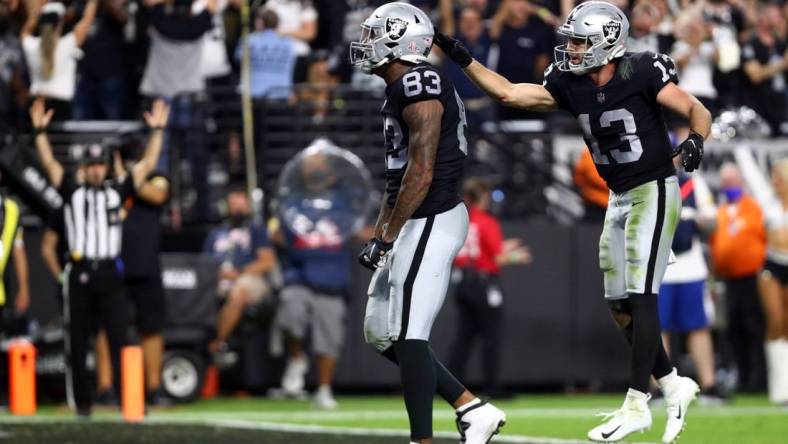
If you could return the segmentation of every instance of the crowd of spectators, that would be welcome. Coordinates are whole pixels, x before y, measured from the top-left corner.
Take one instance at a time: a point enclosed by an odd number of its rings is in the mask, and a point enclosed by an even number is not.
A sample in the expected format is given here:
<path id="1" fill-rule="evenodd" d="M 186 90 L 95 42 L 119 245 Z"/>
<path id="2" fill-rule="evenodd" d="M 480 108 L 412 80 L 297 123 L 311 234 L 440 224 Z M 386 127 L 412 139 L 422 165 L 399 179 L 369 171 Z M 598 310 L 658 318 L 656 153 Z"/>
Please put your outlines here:
<path id="1" fill-rule="evenodd" d="M 140 111 L 153 98 L 162 97 L 173 103 L 174 113 L 173 126 L 190 123 L 196 116 L 190 102 L 203 99 L 213 85 L 238 85 L 241 49 L 240 0 L 67 0 L 60 2 L 41 0 L 9 0 L 0 4 L 0 47 L 2 51 L 2 72 L 0 76 L 0 124 L 6 129 L 27 129 L 25 111 L 33 97 L 44 97 L 60 120 L 116 120 L 137 118 Z M 253 77 L 252 90 L 257 97 L 281 87 L 287 92 L 293 81 L 295 59 L 309 57 L 318 29 L 317 12 L 309 0 L 267 0 L 254 11 L 250 40 Z M 280 45 L 269 44 L 266 30 L 276 35 Z M 162 156 L 162 164 L 166 163 L 169 156 Z M 308 66 L 302 68 L 303 78 Z"/>
<path id="2" fill-rule="evenodd" d="M 231 182 L 243 179 L 243 143 L 240 134 L 241 67 L 247 59 L 250 72 L 249 93 L 256 102 L 277 101 L 281 107 L 305 105 L 298 110 L 319 123 L 336 110 L 335 86 L 350 85 L 357 90 L 383 91 L 381 80 L 352 69 L 347 56 L 348 42 L 360 39 L 360 23 L 385 0 L 260 0 L 8 0 L 0 4 L 0 132 L 30 130 L 26 110 L 33 98 L 44 97 L 58 120 L 134 120 L 154 98 L 164 98 L 173 109 L 158 170 L 173 175 L 172 226 L 180 226 L 182 220 L 201 222 L 217 220 L 209 183 L 210 164 L 217 152 L 228 159 L 226 170 Z M 681 86 L 698 97 L 714 114 L 743 105 L 753 108 L 769 125 L 774 136 L 788 130 L 785 78 L 788 4 L 754 0 L 614 0 L 629 14 L 631 26 L 629 50 L 667 53 L 676 60 Z M 441 31 L 455 36 L 469 47 L 476 58 L 513 81 L 540 83 L 558 42 L 555 30 L 576 1 L 566 0 L 410 0 L 427 11 Z M 545 117 L 528 111 L 496 106 L 469 81 L 453 63 L 442 63 L 466 105 L 470 133 L 479 133 L 487 122 Z M 668 121 L 680 141 L 688 129 L 685 121 L 669 113 Z M 245 1 L 252 8 L 245 40 L 241 11 Z M 441 65 L 442 53 L 435 49 L 430 61 Z M 192 212 L 183 216 L 176 208 L 186 208 Z M 235 126 L 226 123 L 228 114 Z"/>
<path id="3" fill-rule="evenodd" d="M 785 72 L 788 67 L 786 56 L 786 22 L 788 18 L 788 7 L 781 2 L 765 2 L 742 0 L 709 0 L 701 1 L 640 0 L 632 2 L 613 1 L 629 14 L 630 28 L 628 50 L 666 53 L 676 59 L 681 86 L 699 97 L 715 115 L 722 109 L 744 105 L 751 107 L 769 123 L 773 135 L 780 135 L 782 123 L 786 121 L 786 105 Z M 573 1 L 541 2 L 522 0 L 502 0 L 496 8 L 486 1 L 456 1 L 446 0 L 441 2 L 441 28 L 470 46 L 477 59 L 516 82 L 538 82 L 541 78 L 541 71 L 551 59 L 556 38 L 553 30 L 574 5 Z M 499 109 L 496 114 L 498 119 L 524 118 L 529 116 L 515 111 Z M 477 100 L 478 92 L 461 88 L 459 92 L 464 99 Z M 686 124 L 675 121 L 670 123 L 680 134 Z M 461 86 L 466 81 L 457 73 L 452 75 Z M 471 24 L 481 21 L 481 29 Z"/>
<path id="4" fill-rule="evenodd" d="M 151 97 L 164 97 L 177 103 L 173 125 L 191 124 L 202 115 L 190 103 L 210 96 L 211 86 L 238 85 L 243 50 L 240 9 L 244 0 L 66 0 L 62 3 L 44 0 L 9 0 L 0 5 L 0 46 L 3 60 L 0 76 L 0 125 L 24 129 L 26 104 L 35 96 L 45 97 L 60 119 L 82 120 L 135 118 Z M 752 106 L 777 132 L 785 118 L 786 24 L 788 9 L 782 2 L 747 0 L 615 0 L 630 15 L 630 51 L 659 51 L 674 56 L 683 88 L 698 95 L 712 111 L 739 105 Z M 253 3 L 249 40 L 252 96 L 276 99 L 314 100 L 313 94 L 294 94 L 292 85 L 308 83 L 365 85 L 370 80 L 353 71 L 347 64 L 347 43 L 360 37 L 359 23 L 384 0 L 346 0 L 322 2 L 307 0 L 268 0 Z M 411 2 L 426 10 L 443 32 L 454 35 L 471 48 L 476 58 L 515 82 L 540 82 L 557 40 L 554 31 L 575 2 L 568 0 L 415 0 Z M 472 128 L 480 121 L 534 117 L 521 111 L 494 107 L 451 64 L 446 64 L 463 99 L 467 99 Z M 200 146 L 183 155 L 198 165 L 202 154 Z M 434 62 L 440 63 L 440 51 L 435 51 Z"/>

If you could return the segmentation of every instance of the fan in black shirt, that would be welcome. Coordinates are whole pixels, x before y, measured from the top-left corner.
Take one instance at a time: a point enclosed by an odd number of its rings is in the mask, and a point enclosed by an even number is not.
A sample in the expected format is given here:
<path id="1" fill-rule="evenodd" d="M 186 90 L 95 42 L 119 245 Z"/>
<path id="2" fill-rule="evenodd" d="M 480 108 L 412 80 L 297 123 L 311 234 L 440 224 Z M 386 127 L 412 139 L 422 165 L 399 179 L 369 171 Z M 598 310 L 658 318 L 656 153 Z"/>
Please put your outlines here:
<path id="1" fill-rule="evenodd" d="M 744 43 L 742 50 L 743 69 L 749 84 L 744 101 L 769 123 L 774 137 L 780 135 L 780 124 L 786 120 L 786 77 L 785 72 L 788 68 L 786 38 L 778 35 L 775 31 L 783 19 L 779 6 L 774 5 L 762 5 L 759 10 L 758 23 L 755 35 Z"/>

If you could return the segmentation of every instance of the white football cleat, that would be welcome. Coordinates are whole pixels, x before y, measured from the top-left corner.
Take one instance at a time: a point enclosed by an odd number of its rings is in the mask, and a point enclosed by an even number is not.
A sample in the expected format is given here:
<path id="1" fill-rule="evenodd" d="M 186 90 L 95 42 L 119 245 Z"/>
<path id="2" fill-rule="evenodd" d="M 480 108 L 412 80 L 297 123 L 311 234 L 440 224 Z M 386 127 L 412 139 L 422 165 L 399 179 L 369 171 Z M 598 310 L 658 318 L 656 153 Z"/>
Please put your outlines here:
<path id="1" fill-rule="evenodd" d="M 485 444 L 489 443 L 493 436 L 497 434 L 506 421 L 506 416 L 503 411 L 490 404 L 485 401 L 481 401 L 457 413 L 456 425 L 461 436 L 460 443 L 469 444 Z"/>
<path id="2" fill-rule="evenodd" d="M 604 416 L 605 423 L 595 428 L 588 432 L 587 436 L 589 440 L 597 442 L 616 442 L 635 432 L 643 432 L 651 428 L 652 422 L 651 412 L 648 407 L 649 394 L 643 394 L 631 389 L 630 389 L 621 408 L 613 412 L 599 415 L 597 416 Z"/>
<path id="3" fill-rule="evenodd" d="M 667 420 L 665 430 L 662 439 L 663 444 L 669 444 L 675 442 L 683 430 L 685 425 L 685 421 L 688 408 L 691 403 L 697 396 L 701 389 L 696 382 L 687 377 L 678 377 L 678 381 L 663 389 L 666 402 Z"/>
<path id="4" fill-rule="evenodd" d="M 334 410 L 338 408 L 338 404 L 333 395 L 332 390 L 330 386 L 320 386 L 316 392 L 313 401 L 314 407 L 321 410 Z"/>

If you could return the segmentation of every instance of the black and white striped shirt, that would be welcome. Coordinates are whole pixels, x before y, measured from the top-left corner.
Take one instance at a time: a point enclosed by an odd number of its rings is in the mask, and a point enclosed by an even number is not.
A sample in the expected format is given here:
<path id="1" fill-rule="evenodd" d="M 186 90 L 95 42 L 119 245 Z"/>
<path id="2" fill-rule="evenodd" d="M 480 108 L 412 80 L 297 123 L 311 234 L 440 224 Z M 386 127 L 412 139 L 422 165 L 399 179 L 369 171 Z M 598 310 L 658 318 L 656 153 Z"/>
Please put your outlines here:
<path id="1" fill-rule="evenodd" d="M 61 187 L 61 194 L 64 198 L 63 217 L 63 225 L 68 247 L 70 260 L 101 260 L 114 259 L 120 256 L 122 241 L 122 231 L 121 208 L 126 197 L 133 192 L 132 178 L 128 176 L 122 180 L 106 181 L 102 186 L 96 187 L 84 185 L 67 184 L 64 178 L 64 183 Z"/>

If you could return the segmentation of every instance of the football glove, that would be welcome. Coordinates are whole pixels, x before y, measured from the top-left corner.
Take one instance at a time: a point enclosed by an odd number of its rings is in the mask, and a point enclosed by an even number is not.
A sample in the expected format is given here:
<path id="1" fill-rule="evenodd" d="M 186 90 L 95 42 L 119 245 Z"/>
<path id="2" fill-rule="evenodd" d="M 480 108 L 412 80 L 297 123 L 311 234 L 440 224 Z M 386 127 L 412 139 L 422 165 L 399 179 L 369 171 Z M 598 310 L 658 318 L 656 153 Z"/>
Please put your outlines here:
<path id="1" fill-rule="evenodd" d="M 469 51 L 462 43 L 457 40 L 442 33 L 438 32 L 435 36 L 435 42 L 447 56 L 459 66 L 464 69 L 474 60 Z"/>
<path id="2" fill-rule="evenodd" d="M 394 242 L 385 242 L 379 238 L 373 238 L 367 242 L 358 257 L 359 263 L 370 270 L 374 270 L 385 265 L 389 251 L 392 249 Z"/>
<path id="3" fill-rule="evenodd" d="M 674 155 L 682 154 L 682 164 L 686 172 L 691 172 L 699 168 L 704 152 L 704 138 L 700 135 L 694 132 L 690 132 L 688 138 L 679 145 L 674 152 Z"/>

